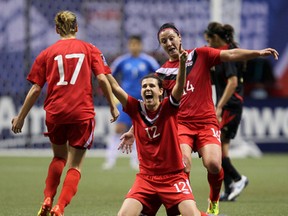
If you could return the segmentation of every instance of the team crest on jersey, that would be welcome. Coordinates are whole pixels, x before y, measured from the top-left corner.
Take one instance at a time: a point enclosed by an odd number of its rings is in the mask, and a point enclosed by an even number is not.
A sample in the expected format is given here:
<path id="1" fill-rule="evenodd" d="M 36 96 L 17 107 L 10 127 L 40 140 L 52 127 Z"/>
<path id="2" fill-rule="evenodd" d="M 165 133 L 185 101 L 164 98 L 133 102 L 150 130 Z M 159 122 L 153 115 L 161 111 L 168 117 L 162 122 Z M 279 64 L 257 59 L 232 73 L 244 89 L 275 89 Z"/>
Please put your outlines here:
<path id="1" fill-rule="evenodd" d="M 193 64 L 193 57 L 195 52 L 195 48 L 193 51 L 189 53 L 187 59 L 186 63 L 186 67 L 192 66 Z"/>
<path id="2" fill-rule="evenodd" d="M 103 54 L 101 54 L 101 57 L 103 62 L 105 66 L 109 66 L 108 65 L 105 58 Z"/>
<path id="3" fill-rule="evenodd" d="M 193 61 L 187 61 L 186 63 L 186 67 L 192 66 L 193 65 Z"/>

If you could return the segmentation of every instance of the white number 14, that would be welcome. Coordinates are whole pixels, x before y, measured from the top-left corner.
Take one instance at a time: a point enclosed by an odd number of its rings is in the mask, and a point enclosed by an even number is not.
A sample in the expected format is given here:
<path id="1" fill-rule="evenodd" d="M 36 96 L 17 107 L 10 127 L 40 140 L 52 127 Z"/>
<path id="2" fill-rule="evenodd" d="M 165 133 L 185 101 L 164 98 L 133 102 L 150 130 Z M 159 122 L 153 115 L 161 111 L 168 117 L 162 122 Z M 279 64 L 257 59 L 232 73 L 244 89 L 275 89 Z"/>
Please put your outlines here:
<path id="1" fill-rule="evenodd" d="M 72 77 L 70 81 L 70 84 L 74 85 L 76 81 L 80 71 L 82 64 L 84 60 L 85 54 L 80 53 L 76 54 L 78 53 L 74 54 L 69 54 L 65 55 L 65 58 L 68 59 L 74 58 L 78 58 L 78 61 L 74 71 Z M 59 82 L 57 82 L 57 85 L 68 85 L 68 83 L 69 82 L 65 81 L 65 76 L 63 63 L 63 59 L 62 55 L 59 55 L 55 57 L 54 60 L 56 60 L 58 64 L 58 66 L 60 78 Z"/>

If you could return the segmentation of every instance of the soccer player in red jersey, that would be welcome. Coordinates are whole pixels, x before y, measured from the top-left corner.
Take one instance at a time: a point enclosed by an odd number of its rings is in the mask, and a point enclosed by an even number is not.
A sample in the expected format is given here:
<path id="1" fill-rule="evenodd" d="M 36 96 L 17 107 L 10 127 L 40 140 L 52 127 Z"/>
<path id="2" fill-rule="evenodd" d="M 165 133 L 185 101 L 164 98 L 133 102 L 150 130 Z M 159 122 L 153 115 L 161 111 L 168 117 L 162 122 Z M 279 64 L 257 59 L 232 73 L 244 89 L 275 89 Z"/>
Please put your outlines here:
<path id="1" fill-rule="evenodd" d="M 109 81 L 112 87 L 113 92 L 121 103 L 125 112 L 131 117 L 133 125 L 139 161 L 139 168 L 140 170 L 132 187 L 126 196 L 121 208 L 118 213 L 118 216 L 137 216 L 142 215 L 155 216 L 161 204 L 164 204 L 168 215 L 176 215 L 180 214 L 184 216 L 201 215 L 200 211 L 197 208 L 187 176 L 184 171 L 184 167 L 177 131 L 177 115 L 179 104 L 183 91 L 186 75 L 185 64 L 187 56 L 187 52 L 183 50 L 179 55 L 180 61 L 179 70 L 174 87 L 170 96 L 162 99 L 163 90 L 162 85 L 162 80 L 153 74 L 145 76 L 141 82 L 141 93 L 143 101 L 134 98 L 127 94 L 118 84 L 115 80 L 112 75 L 107 75 Z M 207 215 L 203 212 L 202 215 Z"/>
<path id="2" fill-rule="evenodd" d="M 224 176 L 223 170 L 221 164 L 222 160 L 220 134 L 218 122 L 216 118 L 214 106 L 212 99 L 212 93 L 210 75 L 210 68 L 222 62 L 231 61 L 241 61 L 263 56 L 273 55 L 278 60 L 278 53 L 276 50 L 269 48 L 261 50 L 251 50 L 237 49 L 221 50 L 208 47 L 203 47 L 187 50 L 188 56 L 186 64 L 187 72 L 186 83 L 178 114 L 178 128 L 180 144 L 184 161 L 186 165 L 185 169 L 189 176 L 191 164 L 191 151 L 197 151 L 202 158 L 203 163 L 208 172 L 208 181 L 210 186 L 209 205 L 207 212 L 215 215 L 219 214 L 219 198 L 221 186 Z M 164 87 L 169 96 L 175 83 L 175 77 L 177 73 L 177 69 L 179 64 L 179 52 L 177 48 L 181 42 L 181 36 L 179 30 L 171 23 L 166 23 L 159 28 L 158 35 L 159 43 L 168 55 L 169 59 L 161 68 L 156 71 L 158 75 L 164 79 Z"/>
<path id="3" fill-rule="evenodd" d="M 192 156 L 191 155 L 192 151 L 197 151 L 202 158 L 203 163 L 208 172 L 207 176 L 210 187 L 208 213 L 218 215 L 219 213 L 219 199 L 221 186 L 224 176 L 223 170 L 221 164 L 222 155 L 221 150 L 220 131 L 218 122 L 216 118 L 212 97 L 212 93 L 210 75 L 210 68 L 222 62 L 233 61 L 240 61 L 252 59 L 261 56 L 268 56 L 272 55 L 277 60 L 279 53 L 274 49 L 268 48 L 261 50 L 234 49 L 224 50 L 220 50 L 208 47 L 202 47 L 193 49 L 187 50 L 188 54 L 186 65 L 187 74 L 185 87 L 178 114 L 178 134 L 184 162 L 186 166 L 185 169 L 188 177 L 190 172 Z M 179 60 L 179 56 L 180 52 L 177 48 L 181 42 L 181 35 L 179 31 L 173 23 L 165 23 L 160 28 L 157 35 L 160 44 L 169 57 L 168 61 L 162 65 L 162 67 L 155 72 L 164 80 L 164 88 L 167 94 L 170 95 L 175 83 L 175 79 L 178 72 Z M 132 129 L 121 136 L 122 141 L 118 148 L 130 151 L 132 143 Z"/>
<path id="4" fill-rule="evenodd" d="M 46 124 L 48 132 L 44 134 L 50 138 L 54 156 L 48 169 L 48 174 L 46 180 L 46 186 L 44 190 L 44 201 L 38 213 L 38 216 L 47 216 L 45 215 L 59 216 L 64 215 L 64 209 L 70 202 L 73 196 L 76 194 L 81 175 L 81 166 L 87 149 L 91 147 L 93 140 L 93 136 L 95 124 L 95 116 L 92 92 L 92 72 L 97 78 L 98 82 L 104 93 L 109 103 L 112 117 L 111 122 L 117 119 L 119 112 L 113 101 L 113 96 L 110 84 L 106 77 L 110 70 L 106 63 L 103 55 L 100 50 L 93 45 L 80 40 L 76 39 L 76 34 L 78 28 L 75 14 L 69 11 L 61 11 L 55 16 L 56 32 L 60 35 L 61 39 L 40 53 L 37 57 L 27 78 L 33 85 L 27 95 L 23 105 L 19 113 L 12 121 L 12 131 L 15 133 L 20 133 L 25 119 L 31 108 L 37 99 L 45 83 L 47 82 L 47 94 L 44 105 L 46 113 Z M 66 164 L 68 159 L 68 169 L 57 204 L 51 209 L 53 200 L 55 196 L 63 170 Z"/>
<path id="5" fill-rule="evenodd" d="M 245 66 L 245 62 L 224 62 L 218 65 L 217 65 L 211 69 L 211 77 L 216 90 L 216 116 L 220 126 L 221 132 L 222 154 L 222 165 L 224 172 L 224 191 L 220 197 L 220 201 L 233 201 L 242 191 L 248 185 L 248 180 L 246 176 L 240 174 L 233 165 L 229 157 L 229 148 L 230 140 L 236 136 L 237 130 L 240 123 L 243 107 L 243 94 L 244 90 L 243 83 L 243 75 Z M 238 48 L 237 44 L 234 40 L 234 30 L 232 26 L 227 24 L 223 25 L 221 23 L 211 22 L 205 31 L 204 36 L 209 46 L 219 49 L 224 50 Z"/>

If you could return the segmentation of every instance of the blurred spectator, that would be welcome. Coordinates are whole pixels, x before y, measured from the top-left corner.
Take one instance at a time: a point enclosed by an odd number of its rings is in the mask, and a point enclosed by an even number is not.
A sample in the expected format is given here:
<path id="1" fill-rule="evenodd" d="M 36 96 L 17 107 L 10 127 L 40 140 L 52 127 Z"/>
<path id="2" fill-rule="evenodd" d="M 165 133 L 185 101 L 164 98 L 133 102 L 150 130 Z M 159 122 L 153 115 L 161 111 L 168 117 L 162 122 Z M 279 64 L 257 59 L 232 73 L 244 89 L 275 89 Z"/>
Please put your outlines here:
<path id="1" fill-rule="evenodd" d="M 252 97 L 256 99 L 264 99 L 270 96 L 274 96 L 275 92 L 276 84 L 276 80 L 274 76 L 272 66 L 268 59 L 262 58 L 255 58 L 257 59 L 250 60 L 247 62 L 247 66 L 246 73 L 244 73 L 244 95 Z"/>

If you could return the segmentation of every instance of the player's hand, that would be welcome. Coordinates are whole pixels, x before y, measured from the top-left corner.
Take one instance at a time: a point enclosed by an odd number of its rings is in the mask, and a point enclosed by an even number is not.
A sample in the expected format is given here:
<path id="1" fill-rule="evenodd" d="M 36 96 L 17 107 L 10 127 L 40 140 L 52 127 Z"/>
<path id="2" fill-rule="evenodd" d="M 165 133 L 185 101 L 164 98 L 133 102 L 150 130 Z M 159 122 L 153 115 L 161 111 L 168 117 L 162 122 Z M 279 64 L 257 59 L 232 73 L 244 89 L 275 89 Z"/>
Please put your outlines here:
<path id="1" fill-rule="evenodd" d="M 187 60 L 188 56 L 188 52 L 183 49 L 182 50 L 182 45 L 180 42 L 178 50 L 179 52 L 179 60 L 181 64 L 185 64 Z"/>
<path id="2" fill-rule="evenodd" d="M 111 123 L 115 122 L 118 118 L 120 114 L 119 111 L 116 106 L 112 108 L 111 108 L 110 112 L 112 116 L 111 120 L 110 118 L 110 123 Z"/>
<path id="3" fill-rule="evenodd" d="M 277 60 L 278 60 L 279 54 L 275 49 L 271 48 L 265 48 L 267 49 L 260 50 L 260 56 L 268 56 L 273 55 L 274 59 Z"/>
<path id="4" fill-rule="evenodd" d="M 135 139 L 134 138 L 134 134 L 130 132 L 127 132 L 123 134 L 122 135 L 120 138 L 121 141 L 118 147 L 118 150 L 122 150 L 122 154 L 123 153 L 127 152 L 125 153 L 127 154 L 132 152 L 132 147 Z"/>
<path id="5" fill-rule="evenodd" d="M 22 128 L 24 124 L 24 119 L 21 119 L 17 116 L 13 118 L 11 122 L 12 124 L 12 128 L 11 128 L 14 133 L 17 134 L 22 132 Z"/>

